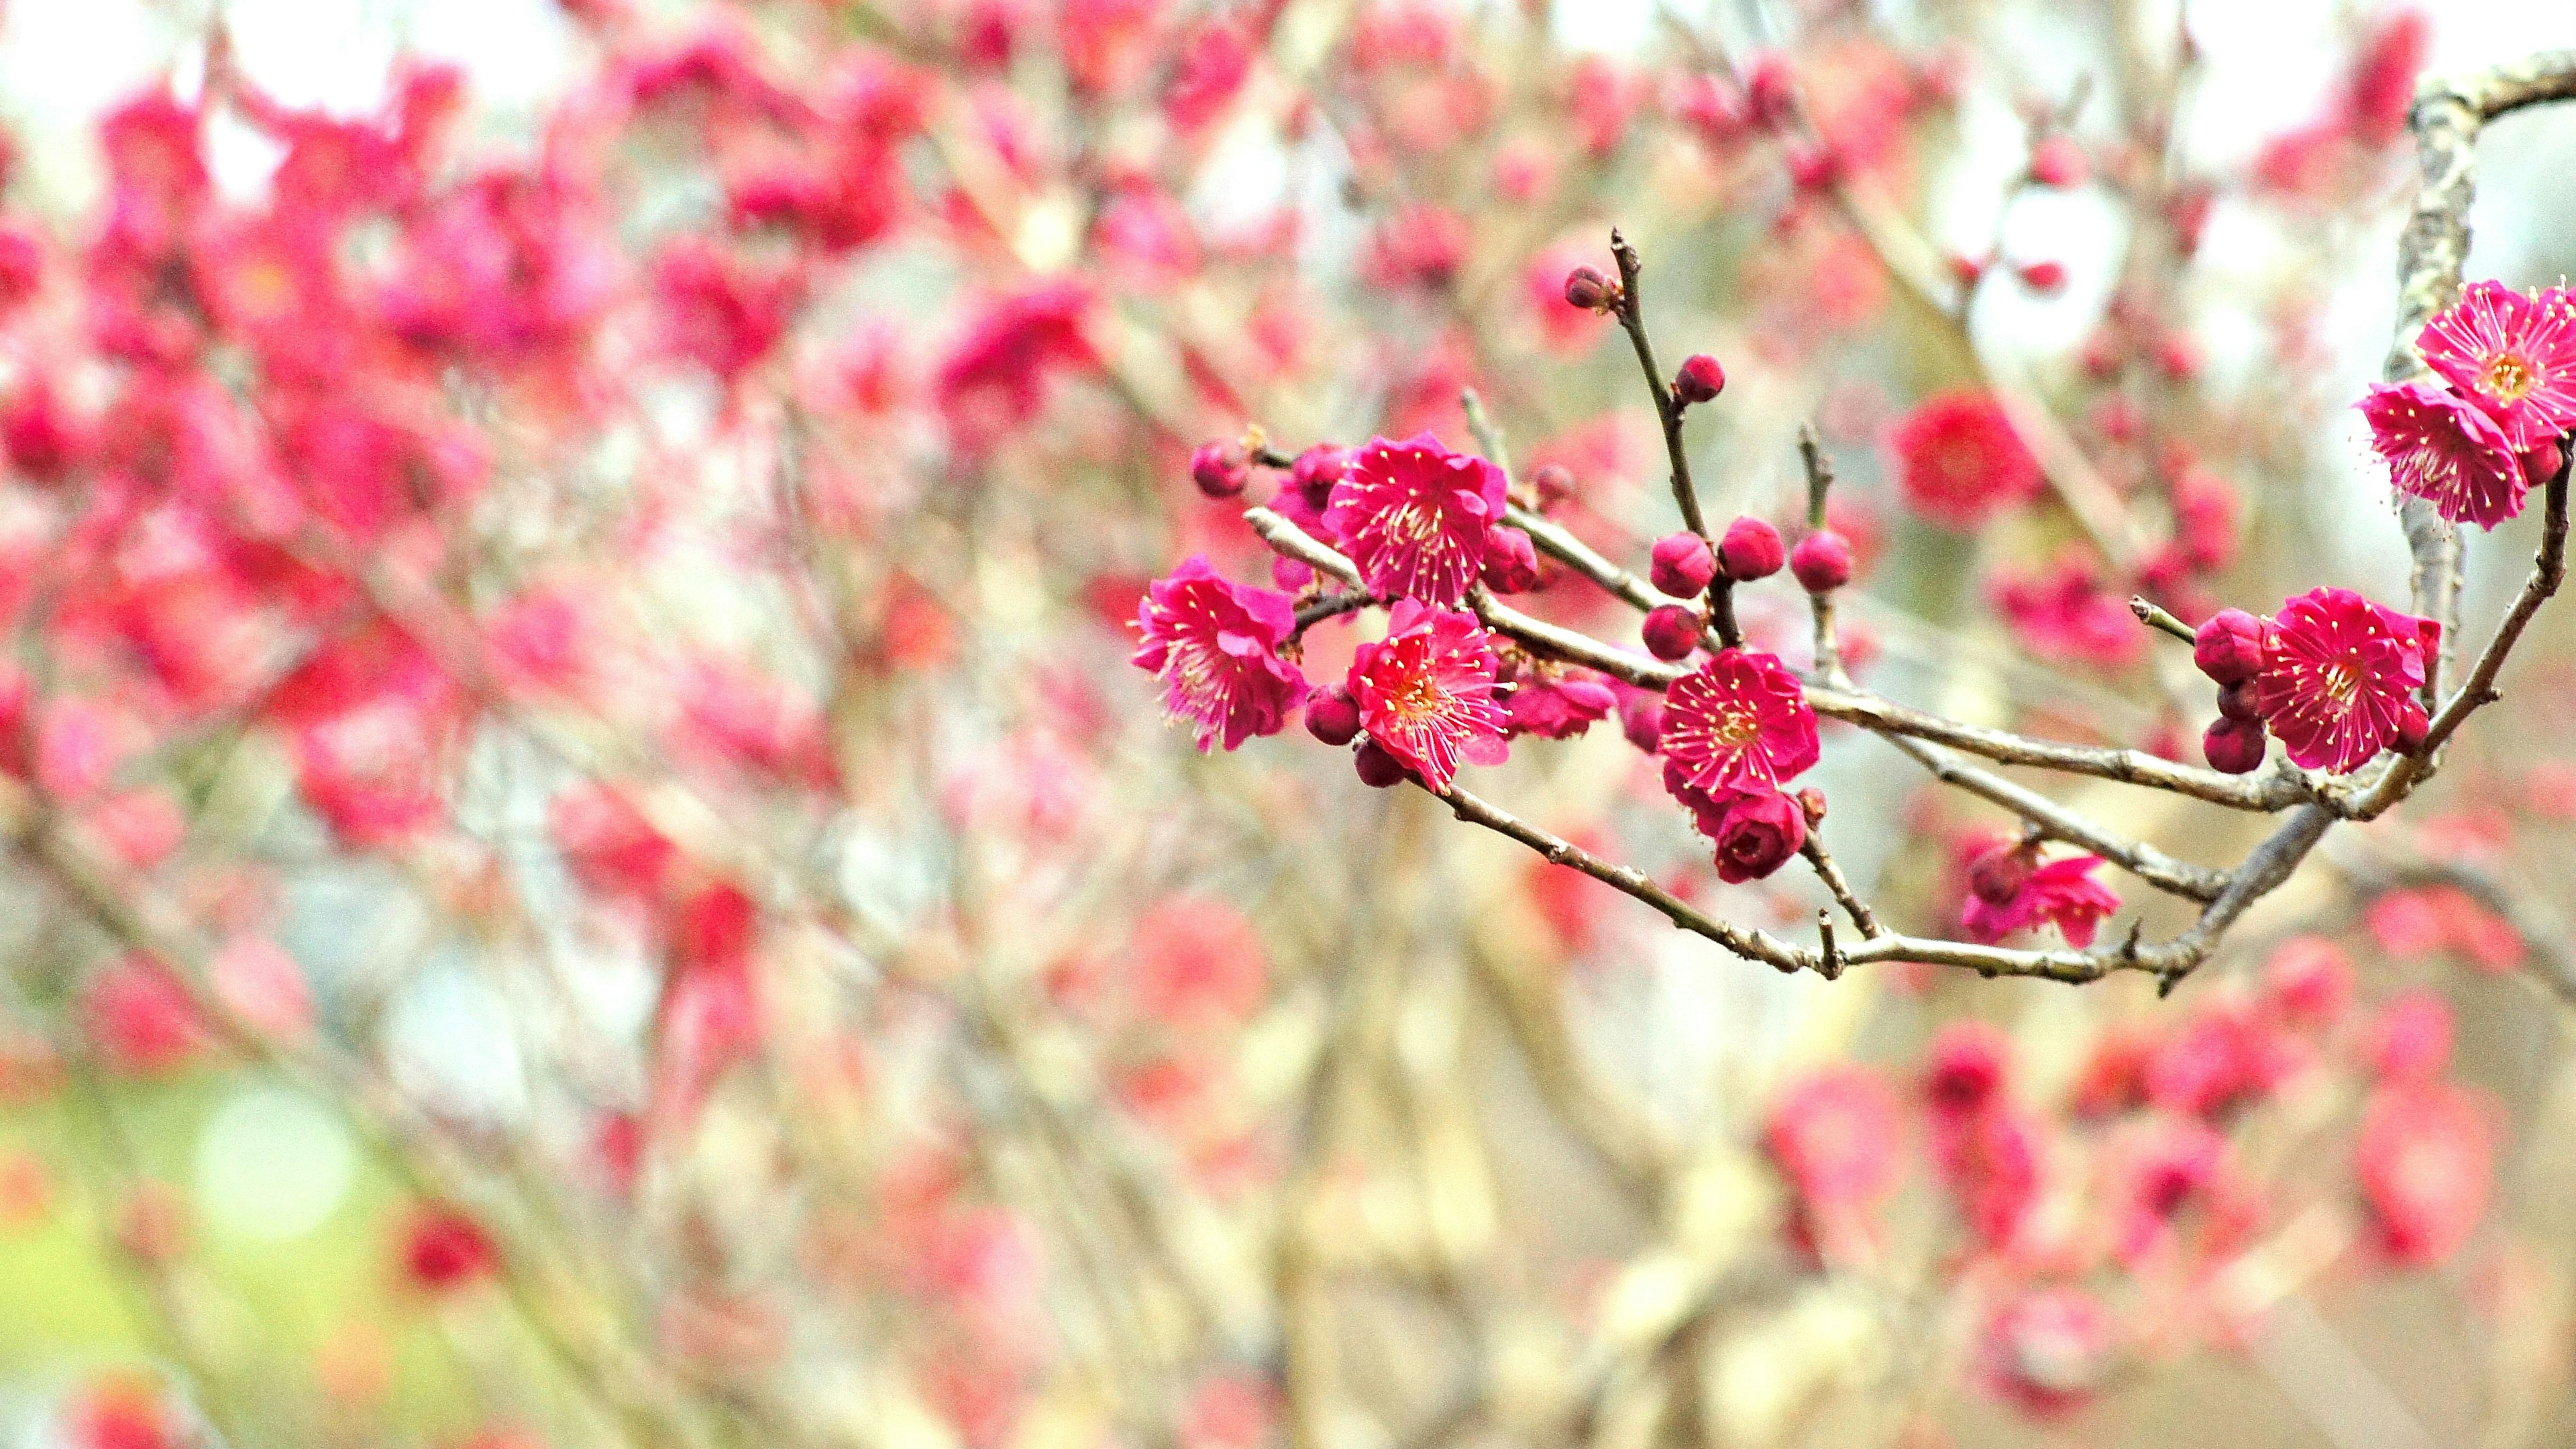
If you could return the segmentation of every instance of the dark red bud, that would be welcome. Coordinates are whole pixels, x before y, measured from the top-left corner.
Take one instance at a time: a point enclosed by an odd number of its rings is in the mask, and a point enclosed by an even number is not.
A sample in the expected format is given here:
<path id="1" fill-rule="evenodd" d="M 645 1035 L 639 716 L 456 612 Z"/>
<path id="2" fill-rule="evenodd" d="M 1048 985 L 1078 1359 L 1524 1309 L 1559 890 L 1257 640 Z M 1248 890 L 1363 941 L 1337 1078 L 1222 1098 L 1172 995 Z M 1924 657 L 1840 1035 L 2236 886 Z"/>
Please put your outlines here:
<path id="1" fill-rule="evenodd" d="M 2554 440 L 2544 440 L 2536 446 L 2521 455 L 2521 463 L 2528 482 L 2532 487 L 2542 487 L 2554 478 L 2564 463 L 2564 456 L 2559 443 Z"/>
<path id="2" fill-rule="evenodd" d="M 1660 697 L 1649 693 L 1640 693 L 1624 699 L 1619 709 L 1623 736 L 1637 749 L 1651 757 L 1659 751 L 1664 704 Z"/>
<path id="3" fill-rule="evenodd" d="M 1643 640 L 1650 653 L 1663 661 L 1678 661 L 1688 657 L 1698 646 L 1702 625 L 1701 619 L 1694 609 L 1680 605 L 1664 605 L 1648 612 L 1641 627 Z"/>
<path id="4" fill-rule="evenodd" d="M 2238 775 L 2250 773 L 2261 765 L 2265 757 L 2267 734 L 2260 721 L 2241 721 L 2223 717 L 2213 723 L 2204 734 L 2203 747 L 2204 755 L 2211 767 L 2223 773 Z"/>
<path id="5" fill-rule="evenodd" d="M 1735 519 L 1728 527 L 1718 546 L 1717 553 L 1720 569 L 1735 582 L 1752 582 L 1777 573 L 1785 563 L 1785 549 L 1778 530 L 1766 521 L 1748 516 Z"/>
<path id="6" fill-rule="evenodd" d="M 1402 782 L 1408 774 L 1405 766 L 1373 740 L 1362 741 L 1353 756 L 1355 770 L 1363 783 L 1373 788 L 1387 788 Z"/>
<path id="7" fill-rule="evenodd" d="M 1990 905 L 2001 906 L 2011 901 L 2026 885 L 2036 866 L 2036 847 L 2025 843 L 1992 848 L 1975 858 L 1968 867 L 1967 876 L 1971 892 L 1980 900 Z"/>
<path id="8" fill-rule="evenodd" d="M 1339 746 L 1347 744 L 1358 735 L 1361 723 L 1358 706 L 1347 690 L 1338 685 L 1313 695 L 1306 704 L 1305 723 L 1311 735 L 1326 745 Z"/>
<path id="9" fill-rule="evenodd" d="M 2254 680 L 2247 679 L 2222 687 L 2218 693 L 2217 704 L 2221 715 L 2230 720 L 2260 722 L 2261 716 L 2254 699 Z"/>
<path id="10" fill-rule="evenodd" d="M 1852 547 L 1845 535 L 1830 529 L 1819 529 L 1803 537 L 1790 554 L 1789 566 L 1799 583 L 1811 593 L 1825 593 L 1847 584 L 1852 577 L 1854 564 Z"/>
<path id="11" fill-rule="evenodd" d="M 1717 360 L 1708 354 L 1692 354 L 1682 363 L 1673 385 L 1674 396 L 1685 406 L 1710 402 L 1722 392 L 1726 380 L 1724 370 Z"/>
<path id="12" fill-rule="evenodd" d="M 1191 477 L 1201 493 L 1212 499 L 1230 498 L 1240 494 L 1246 486 L 1249 476 L 1246 455 L 1238 444 L 1212 441 L 1202 445 L 1192 454 Z"/>
<path id="13" fill-rule="evenodd" d="M 1675 598 L 1692 598 L 1706 590 L 1718 571 L 1718 563 L 1706 539 L 1697 534 L 1685 531 L 1668 535 L 1656 541 L 1650 552 L 1650 581 L 1659 592 Z"/>
<path id="14" fill-rule="evenodd" d="M 2418 702 L 2409 699 L 2401 712 L 2391 746 L 2402 753 L 2413 754 L 2422 748 L 2429 734 L 2430 722 L 2426 712 Z"/>

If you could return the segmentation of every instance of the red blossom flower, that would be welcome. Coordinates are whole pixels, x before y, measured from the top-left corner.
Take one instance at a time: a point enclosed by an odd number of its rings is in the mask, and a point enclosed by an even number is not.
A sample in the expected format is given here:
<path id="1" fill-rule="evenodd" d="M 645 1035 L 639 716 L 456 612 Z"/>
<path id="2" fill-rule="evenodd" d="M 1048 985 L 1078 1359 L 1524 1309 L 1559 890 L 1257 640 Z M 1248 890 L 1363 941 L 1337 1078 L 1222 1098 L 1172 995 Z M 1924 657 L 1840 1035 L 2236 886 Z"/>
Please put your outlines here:
<path id="1" fill-rule="evenodd" d="M 2066 857 L 2037 866 L 2003 901 L 1989 901 L 1972 892 L 1962 910 L 1961 927 L 1972 940 L 1992 944 L 2022 930 L 2054 924 L 2068 944 L 2080 948 L 2090 945 L 2101 921 L 2120 907 L 2120 897 L 2090 877 L 2092 871 L 2105 863 L 2100 857 L 2087 854 Z"/>
<path id="2" fill-rule="evenodd" d="M 2458 304 L 2434 317 L 2417 336 L 2417 347 L 2427 365 L 2494 416 L 2507 440 L 2518 450 L 2530 449 L 2576 427 L 2576 298 L 2557 288 L 2530 297 L 2488 279 L 2469 284 Z"/>
<path id="3" fill-rule="evenodd" d="M 2348 589 L 2320 588 L 2286 602 L 2267 637 L 2262 671 L 2254 678 L 2255 706 L 2299 766 L 2341 773 L 2354 769 L 2390 745 L 2421 734 L 2426 716 L 2412 694 L 2425 681 L 2427 662 L 2438 650 L 2439 624 L 2379 607 Z"/>
<path id="4" fill-rule="evenodd" d="M 1496 697 L 1497 660 L 1482 630 L 1471 615 L 1431 608 L 1406 598 L 1393 608 L 1386 637 L 1358 647 L 1347 680 L 1369 738 L 1435 790 L 1447 790 L 1461 763 L 1500 764 L 1508 752 L 1502 736 L 1510 717 Z"/>
<path id="5" fill-rule="evenodd" d="M 1910 507 L 1930 522 L 1955 530 L 1974 529 L 2002 510 L 2035 498 L 2045 481 L 2042 471 L 1994 400 L 1979 391 L 1957 390 L 1931 396 L 1896 424 L 1888 437 L 1898 467 L 1902 494 Z"/>
<path id="6" fill-rule="evenodd" d="M 2469 1091 L 2437 1081 L 2407 1081 L 2384 1086 L 2373 1094 L 2356 1139 L 2356 1169 L 2363 1196 L 2371 1211 L 2380 1248 L 2398 1262 L 2429 1265 L 2448 1259 L 2465 1241 L 2483 1215 L 2492 1184 L 2494 1144 L 2488 1113 Z"/>
<path id="7" fill-rule="evenodd" d="M 1774 1103 L 1765 1130 L 1765 1149 L 1808 1209 L 1828 1211 L 1866 1210 L 1884 1198 L 1896 1184 L 1902 1128 L 1896 1097 L 1876 1075 L 1859 1065 L 1843 1064 L 1821 1068 L 1789 1085 Z"/>
<path id="8" fill-rule="evenodd" d="M 1507 480 L 1501 470 L 1483 458 L 1451 452 L 1427 432 L 1399 444 L 1376 438 L 1354 455 L 1346 475 L 1334 484 L 1324 516 L 1326 528 L 1351 555 L 1367 585 L 1381 595 L 1446 606 L 1458 602 L 1478 576 L 1485 558 L 1487 530 L 1502 516 Z"/>
<path id="9" fill-rule="evenodd" d="M 1219 743 L 1229 751 L 1249 737 L 1276 734 L 1284 725 L 1287 713 L 1303 700 L 1308 689 L 1300 672 L 1276 652 L 1296 628 L 1291 598 L 1277 591 L 1235 584 L 1220 577 L 1203 556 L 1193 556 L 1166 578 L 1149 585 L 1136 622 L 1142 638 L 1132 662 L 1166 682 L 1165 708 L 1172 718 L 1192 723 L 1203 751 Z"/>
<path id="10" fill-rule="evenodd" d="M 1727 648 L 1667 688 L 1660 737 L 1663 754 L 1680 769 L 1680 779 L 1702 791 L 1753 785 L 1775 787 L 1815 764 L 1821 753 L 1816 719 L 1795 676 L 1772 654 Z"/>
<path id="11" fill-rule="evenodd" d="M 2396 490 L 2427 501 L 2446 520 L 2490 527 L 2521 512 L 2529 485 L 2525 472 L 2503 429 L 2478 405 L 2454 391 L 2420 382 L 2373 385 L 2357 405 L 2370 425 L 2373 445 L 2388 465 Z"/>
<path id="12" fill-rule="evenodd" d="M 2079 552 L 2069 552 L 2043 574 L 2004 576 L 1991 585 L 1993 601 L 2020 639 L 2042 658 L 2080 662 L 2114 670 L 2134 662 L 2144 651 L 2148 641 L 2120 591 L 2109 587 L 2093 561 Z"/>

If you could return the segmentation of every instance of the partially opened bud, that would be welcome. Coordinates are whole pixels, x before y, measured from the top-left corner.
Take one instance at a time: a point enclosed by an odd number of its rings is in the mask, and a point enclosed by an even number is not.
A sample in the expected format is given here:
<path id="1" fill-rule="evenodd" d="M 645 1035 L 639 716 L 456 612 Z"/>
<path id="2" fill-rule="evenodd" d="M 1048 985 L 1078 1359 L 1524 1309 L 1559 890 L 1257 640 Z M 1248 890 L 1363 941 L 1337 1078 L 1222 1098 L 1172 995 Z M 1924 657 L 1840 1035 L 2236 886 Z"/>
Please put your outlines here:
<path id="1" fill-rule="evenodd" d="M 2263 620 L 2242 610 L 2224 608 L 2203 623 L 2195 633 L 2194 664 L 2217 684 L 2226 685 L 2249 679 L 2261 671 L 2266 629 Z"/>

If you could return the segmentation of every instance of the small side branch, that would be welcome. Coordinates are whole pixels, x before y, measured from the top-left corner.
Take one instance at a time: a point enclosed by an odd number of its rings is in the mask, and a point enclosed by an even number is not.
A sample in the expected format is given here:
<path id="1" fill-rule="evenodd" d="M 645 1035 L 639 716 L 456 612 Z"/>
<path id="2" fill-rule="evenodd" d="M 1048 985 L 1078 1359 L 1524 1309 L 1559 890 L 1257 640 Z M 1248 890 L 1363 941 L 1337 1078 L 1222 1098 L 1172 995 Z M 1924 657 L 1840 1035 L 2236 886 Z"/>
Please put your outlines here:
<path id="1" fill-rule="evenodd" d="M 1653 397 L 1671 467 L 1671 487 L 1685 526 L 1692 532 L 1707 537 L 1707 530 L 1689 468 L 1683 437 L 1683 408 L 1657 362 L 1642 317 L 1639 289 L 1641 262 L 1634 248 L 1615 227 L 1611 234 L 1611 245 L 1622 285 L 1615 312 L 1619 324 L 1628 335 Z"/>

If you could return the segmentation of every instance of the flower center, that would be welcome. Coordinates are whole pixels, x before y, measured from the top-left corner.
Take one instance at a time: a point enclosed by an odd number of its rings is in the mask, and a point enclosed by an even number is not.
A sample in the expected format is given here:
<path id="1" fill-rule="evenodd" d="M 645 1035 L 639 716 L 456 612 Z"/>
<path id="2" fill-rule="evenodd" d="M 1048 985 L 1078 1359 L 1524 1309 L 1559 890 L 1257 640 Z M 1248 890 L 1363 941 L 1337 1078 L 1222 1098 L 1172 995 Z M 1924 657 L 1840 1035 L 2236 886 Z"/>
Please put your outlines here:
<path id="1" fill-rule="evenodd" d="M 2507 403 L 2519 402 L 2532 391 L 2536 378 L 2534 370 L 2523 358 L 2511 353 L 2504 353 L 2497 356 L 2488 363 L 2483 381 L 2483 390 L 2500 401 Z"/>
<path id="2" fill-rule="evenodd" d="M 2320 671 L 2320 679 L 2327 696 L 2337 704 L 2348 703 L 2358 690 L 2362 673 L 2358 661 L 2346 656 L 2326 666 Z"/>
<path id="3" fill-rule="evenodd" d="M 1733 748 L 1752 743 L 1760 735 L 1760 720 L 1754 711 L 1740 706 L 1711 714 L 1709 728 L 1712 741 L 1722 747 Z"/>

